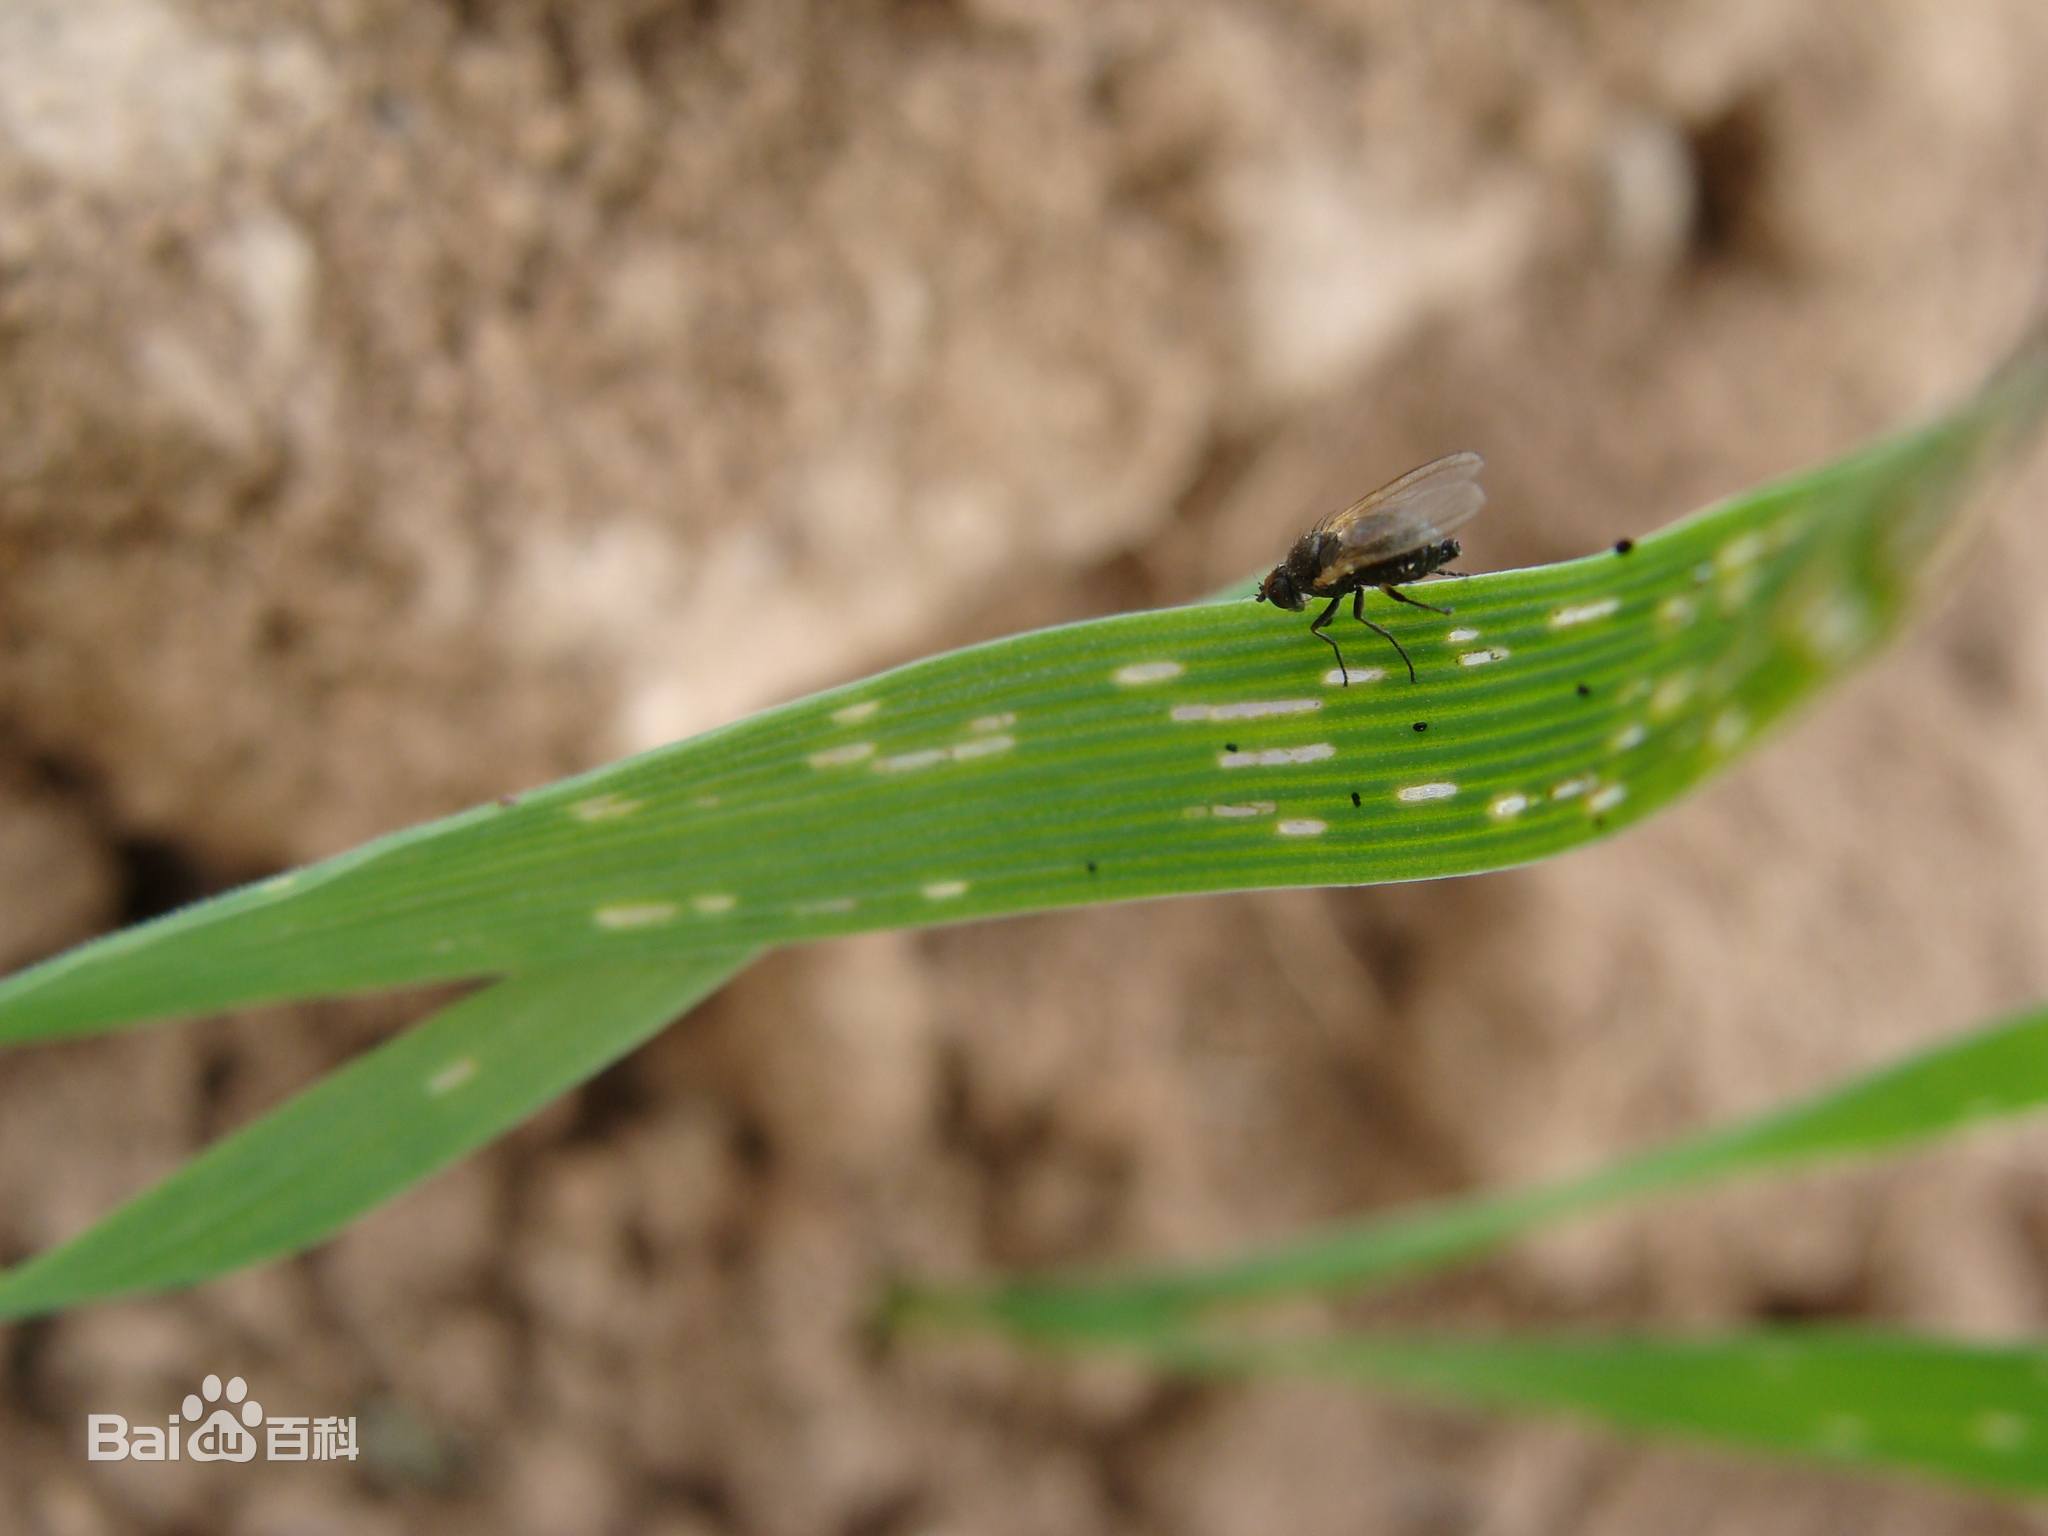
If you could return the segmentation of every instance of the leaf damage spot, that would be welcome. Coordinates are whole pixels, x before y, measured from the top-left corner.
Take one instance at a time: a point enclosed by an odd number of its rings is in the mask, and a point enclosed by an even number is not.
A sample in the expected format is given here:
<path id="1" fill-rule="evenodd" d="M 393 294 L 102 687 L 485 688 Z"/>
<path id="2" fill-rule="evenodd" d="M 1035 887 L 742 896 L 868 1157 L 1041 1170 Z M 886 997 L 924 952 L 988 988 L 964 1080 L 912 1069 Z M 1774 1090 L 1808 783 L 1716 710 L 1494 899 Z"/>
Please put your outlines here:
<path id="1" fill-rule="evenodd" d="M 593 921 L 598 927 L 611 930 L 634 929 L 662 924 L 674 920 L 679 910 L 675 902 L 653 902 L 621 903 L 598 907 L 593 914 Z"/>
<path id="2" fill-rule="evenodd" d="M 1173 706 L 1170 712 L 1170 719 L 1183 723 L 1227 721 L 1291 715 L 1311 712 L 1322 708 L 1322 701 L 1314 698 L 1240 701 L 1222 704 L 1185 704 Z"/>
<path id="3" fill-rule="evenodd" d="M 1571 605 L 1559 608 L 1550 615 L 1549 623 L 1552 628 L 1565 628 L 1592 622 L 1608 617 L 1618 611 L 1621 605 L 1619 598 L 1610 596 L 1579 605 Z"/>
<path id="4" fill-rule="evenodd" d="M 946 748 L 932 748 L 914 751 L 877 759 L 872 765 L 873 771 L 887 773 L 914 771 L 946 761 L 950 755 Z"/>
<path id="5" fill-rule="evenodd" d="M 960 761 L 995 755 L 1012 749 L 1016 744 L 1015 737 L 1006 734 L 984 736 L 957 744 L 949 749 L 949 755 L 953 760 Z"/>
<path id="6" fill-rule="evenodd" d="M 613 792 L 602 794 L 576 802 L 570 808 L 570 813 L 576 820 L 592 823 L 618 819 L 634 814 L 643 808 L 644 801 Z"/>
<path id="7" fill-rule="evenodd" d="M 1396 799 L 1408 803 L 1418 803 L 1449 799 L 1458 794 L 1458 785 L 1447 781 L 1436 781 L 1402 787 L 1396 791 Z"/>
<path id="8" fill-rule="evenodd" d="M 810 754 L 809 761 L 812 767 L 822 769 L 848 765 L 859 762 L 873 755 L 877 747 L 873 741 L 861 741 L 846 744 Z"/>
<path id="9" fill-rule="evenodd" d="M 425 1085 L 427 1093 L 434 1097 L 443 1096 L 469 1083 L 477 1075 L 478 1065 L 473 1057 L 461 1057 L 446 1063 L 428 1078 Z"/>
<path id="10" fill-rule="evenodd" d="M 1334 757 L 1336 749 L 1331 743 L 1317 743 L 1293 748 L 1276 748 L 1250 752 L 1238 752 L 1233 747 L 1217 758 L 1219 765 L 1225 768 L 1238 768 L 1252 766 L 1281 766 L 1307 763 Z"/>

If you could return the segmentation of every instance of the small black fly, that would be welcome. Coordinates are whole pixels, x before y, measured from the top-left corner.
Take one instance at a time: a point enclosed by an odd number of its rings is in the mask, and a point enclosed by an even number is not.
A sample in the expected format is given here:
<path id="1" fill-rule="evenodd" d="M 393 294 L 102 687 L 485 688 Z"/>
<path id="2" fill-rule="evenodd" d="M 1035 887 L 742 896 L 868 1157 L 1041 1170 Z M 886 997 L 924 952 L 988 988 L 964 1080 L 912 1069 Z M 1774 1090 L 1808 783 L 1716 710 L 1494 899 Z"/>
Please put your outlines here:
<path id="1" fill-rule="evenodd" d="M 1441 570 L 1461 553 L 1460 541 L 1450 535 L 1479 512 L 1485 500 L 1477 479 L 1484 460 L 1470 451 L 1451 454 L 1413 470 L 1311 526 L 1262 583 L 1255 597 L 1292 612 L 1302 611 L 1307 597 L 1331 599 L 1309 629 L 1333 649 L 1344 684 L 1349 680 L 1336 640 L 1325 631 L 1344 596 L 1351 595 L 1354 618 L 1393 644 L 1413 682 L 1417 679 L 1411 658 L 1394 634 L 1363 615 L 1363 590 L 1374 586 L 1391 599 L 1447 616 L 1453 610 L 1421 602 L 1398 589 L 1400 583 L 1417 581 Z"/>

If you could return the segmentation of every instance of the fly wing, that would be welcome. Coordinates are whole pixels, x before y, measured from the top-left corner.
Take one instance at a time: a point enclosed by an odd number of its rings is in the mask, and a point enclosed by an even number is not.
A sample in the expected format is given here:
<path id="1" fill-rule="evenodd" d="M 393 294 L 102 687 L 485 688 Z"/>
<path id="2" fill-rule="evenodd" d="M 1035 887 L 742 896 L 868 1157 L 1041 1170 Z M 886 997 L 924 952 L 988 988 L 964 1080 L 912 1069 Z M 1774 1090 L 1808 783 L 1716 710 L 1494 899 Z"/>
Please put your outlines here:
<path id="1" fill-rule="evenodd" d="M 1368 564 L 1437 543 L 1473 518 L 1484 505 L 1484 492 L 1476 479 L 1485 462 L 1477 452 L 1463 451 L 1441 457 L 1411 471 L 1316 523 L 1309 533 L 1338 540 L 1334 548 L 1325 541 L 1325 561 L 1343 569 Z"/>

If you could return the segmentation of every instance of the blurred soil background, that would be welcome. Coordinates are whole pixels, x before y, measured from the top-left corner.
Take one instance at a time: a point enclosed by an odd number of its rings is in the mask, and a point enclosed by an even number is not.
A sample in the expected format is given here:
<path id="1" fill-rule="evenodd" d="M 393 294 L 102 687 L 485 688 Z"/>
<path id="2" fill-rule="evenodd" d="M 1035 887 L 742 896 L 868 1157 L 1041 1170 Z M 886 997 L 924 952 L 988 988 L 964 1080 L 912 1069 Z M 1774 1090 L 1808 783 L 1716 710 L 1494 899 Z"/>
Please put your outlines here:
<path id="1" fill-rule="evenodd" d="M 0 962 L 8 969 L 169 905 L 930 650 L 1046 622 L 1186 598 L 1274 559 L 1320 505 L 1457 446 L 1486 451 L 1494 506 L 1469 541 L 1477 570 L 1578 554 L 1891 426 L 1954 395 L 2006 347 L 2048 276 L 2048 10 L 2035 1 L 1147 0 L 803 4 L 638 0 L 10 0 L 0 11 Z M 1213 1252 L 1397 1201 L 1550 1175 L 1786 1098 L 2048 992 L 2048 521 L 2036 468 L 1932 622 L 1723 781 L 1619 841 L 1536 869 L 1458 883 L 1174 902 L 841 943 L 776 956 L 588 1089 L 309 1256 L 178 1295 L 0 1331 L 0 1531 L 830 1533 L 2006 1532 L 2048 1525 L 1977 1498 L 1301 1387 L 1189 1387 L 952 1346 L 876 1349 L 861 1324 L 888 1273 Z M 1984 1334 L 2048 1326 L 2048 1143 L 2028 1136 L 1586 1224 L 1399 1302 L 1400 1315 L 1478 1325 L 1880 1320 Z M 205 1143 L 419 1013 L 388 998 L 200 1021 L 0 1059 L 0 1262 L 59 1240 Z M 88 1465 L 87 1411 L 159 1422 L 206 1372 L 240 1373 L 275 1411 L 360 1414 L 367 1448 L 355 1466 Z"/>

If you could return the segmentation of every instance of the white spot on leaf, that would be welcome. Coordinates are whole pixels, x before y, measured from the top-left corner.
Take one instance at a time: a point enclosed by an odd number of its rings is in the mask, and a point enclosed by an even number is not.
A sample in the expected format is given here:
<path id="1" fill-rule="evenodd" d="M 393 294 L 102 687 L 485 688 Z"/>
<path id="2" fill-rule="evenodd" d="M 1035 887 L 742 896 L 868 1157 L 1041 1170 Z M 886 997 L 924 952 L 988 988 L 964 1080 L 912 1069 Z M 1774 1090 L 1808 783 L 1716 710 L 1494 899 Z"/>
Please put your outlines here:
<path id="1" fill-rule="evenodd" d="M 1489 813 L 1497 819 L 1506 820 L 1516 817 L 1530 804 L 1528 796 L 1519 792 L 1508 792 L 1495 797 L 1489 804 Z"/>
<path id="2" fill-rule="evenodd" d="M 602 928 L 618 930 L 645 927 L 665 923 L 675 918 L 679 910 L 674 902 L 643 902 L 614 904 L 598 908 L 593 914 L 593 923 Z"/>
<path id="3" fill-rule="evenodd" d="M 1276 803 L 1271 801 L 1256 801 L 1236 804 L 1217 804 L 1208 808 L 1210 813 L 1219 818 L 1242 818 L 1273 814 L 1277 808 Z"/>
<path id="4" fill-rule="evenodd" d="M 1449 631 L 1444 638 L 1446 643 L 1451 645 L 1467 643 L 1480 637 L 1480 632 L 1477 628 L 1461 627 Z"/>
<path id="5" fill-rule="evenodd" d="M 696 911 L 705 915 L 718 915 L 731 911 L 736 904 L 736 899 L 733 895 L 725 893 L 713 893 L 694 897 L 691 904 Z"/>
<path id="6" fill-rule="evenodd" d="M 607 793 L 576 802 L 570 808 L 571 815 L 583 822 L 597 822 L 621 818 L 635 813 L 643 807 L 643 801 L 614 793 Z"/>
<path id="7" fill-rule="evenodd" d="M 1619 610 L 1620 598 L 1607 597 L 1583 604 L 1563 607 L 1551 613 L 1549 622 L 1552 628 L 1563 628 L 1595 621 L 1609 616 Z"/>
<path id="8" fill-rule="evenodd" d="M 1505 659 L 1509 653 L 1505 648 L 1492 648 L 1461 653 L 1458 659 L 1461 666 L 1469 667 L 1483 665 Z"/>
<path id="9" fill-rule="evenodd" d="M 992 732 L 1005 730 L 1015 724 L 1017 717 L 1013 711 L 979 717 L 969 723 L 969 729 L 978 732 Z"/>
<path id="10" fill-rule="evenodd" d="M 1846 593 L 1836 593 L 1808 604 L 1799 612 L 1798 629 L 1809 650 L 1821 659 L 1837 663 L 1849 660 L 1868 647 L 1873 636 L 1874 625 L 1866 608 L 1859 600 Z"/>
<path id="11" fill-rule="evenodd" d="M 846 744 L 810 754 L 809 761 L 813 767 L 821 769 L 847 765 L 861 761 L 873 755 L 877 748 L 871 740 Z"/>
<path id="12" fill-rule="evenodd" d="M 427 1079 L 426 1089 L 430 1096 L 442 1096 L 466 1084 L 476 1076 L 478 1065 L 472 1057 L 462 1057 L 448 1062 Z"/>
<path id="13" fill-rule="evenodd" d="M 1749 532 L 1735 538 L 1721 548 L 1716 557 L 1716 562 L 1722 570 L 1731 572 L 1750 565 L 1764 553 L 1764 541 L 1757 532 Z"/>
<path id="14" fill-rule="evenodd" d="M 1331 667 L 1323 675 L 1324 683 L 1331 686 L 1345 686 L 1347 670 L 1349 681 L 1355 683 L 1381 681 L 1386 675 L 1385 669 L 1380 667 L 1368 667 L 1355 669 Z"/>
<path id="15" fill-rule="evenodd" d="M 1125 686 L 1136 686 L 1165 681 L 1179 676 L 1186 670 L 1182 664 L 1172 661 L 1153 661 L 1126 665 L 1113 674 L 1113 681 Z"/>
<path id="16" fill-rule="evenodd" d="M 1626 799 L 1627 792 L 1626 787 L 1620 784 L 1609 784 L 1595 791 L 1587 800 L 1587 810 L 1596 815 L 1612 809 Z"/>
<path id="17" fill-rule="evenodd" d="M 872 717 L 880 708 L 879 702 L 874 700 L 864 700 L 847 705 L 833 712 L 832 719 L 839 724 L 854 724 Z"/>
<path id="18" fill-rule="evenodd" d="M 1434 801 L 1451 798 L 1458 793 L 1457 784 L 1445 781 L 1438 781 L 1402 787 L 1396 791 L 1396 798 L 1401 801 L 1411 803 Z"/>
<path id="19" fill-rule="evenodd" d="M 1715 750 L 1723 753 L 1731 751 L 1740 744 L 1748 733 L 1750 724 L 1747 714 L 1738 707 L 1731 706 L 1719 712 L 1709 729 L 1709 742 Z"/>
<path id="20" fill-rule="evenodd" d="M 953 746 L 950 750 L 951 757 L 956 760 L 966 760 L 998 754 L 1009 750 L 1015 746 L 1015 738 L 1008 735 L 992 735 L 971 740 Z"/>
<path id="21" fill-rule="evenodd" d="M 1281 820 L 1277 825 L 1276 830 L 1281 836 L 1296 837 L 1318 836 L 1327 830 L 1327 823 L 1313 818 Z"/>
<path id="22" fill-rule="evenodd" d="M 1225 752 L 1219 755 L 1218 764 L 1226 769 L 1253 766 L 1279 766 L 1311 762 L 1335 756 L 1335 747 L 1327 742 L 1293 748 L 1277 748 L 1251 752 Z"/>
<path id="23" fill-rule="evenodd" d="M 1552 800 L 1566 800 L 1586 793 L 1597 785 L 1598 780 L 1595 775 L 1587 774 L 1566 779 L 1552 786 L 1550 793 Z"/>
<path id="24" fill-rule="evenodd" d="M 1656 612 L 1657 621 L 1667 629 L 1678 629 L 1688 626 L 1698 617 L 1698 603 L 1689 596 L 1679 594 L 1666 598 L 1659 606 Z"/>
<path id="25" fill-rule="evenodd" d="M 1609 743 L 1611 750 L 1618 752 L 1628 751 L 1642 744 L 1647 735 L 1646 727 L 1641 722 L 1632 722 L 1615 733 Z"/>
<path id="26" fill-rule="evenodd" d="M 1680 671 L 1660 680 L 1652 689 L 1649 699 L 1649 708 L 1652 716 L 1663 717 L 1676 713 L 1690 699 L 1696 686 L 1696 678 L 1691 671 Z"/>
<path id="27" fill-rule="evenodd" d="M 1228 721 L 1299 714 L 1315 711 L 1322 707 L 1321 699 L 1296 699 L 1244 701 L 1222 704 L 1188 704 L 1173 706 L 1169 717 L 1178 722 Z"/>
<path id="28" fill-rule="evenodd" d="M 936 901 L 954 899 L 964 895 L 969 888 L 968 883 L 959 879 L 928 883 L 922 887 L 922 893 L 927 899 Z"/>
<path id="29" fill-rule="evenodd" d="M 872 766 L 874 771 L 889 773 L 912 771 L 931 766 L 947 760 L 949 755 L 947 750 L 934 748 L 910 752 L 877 759 Z"/>

